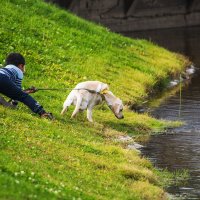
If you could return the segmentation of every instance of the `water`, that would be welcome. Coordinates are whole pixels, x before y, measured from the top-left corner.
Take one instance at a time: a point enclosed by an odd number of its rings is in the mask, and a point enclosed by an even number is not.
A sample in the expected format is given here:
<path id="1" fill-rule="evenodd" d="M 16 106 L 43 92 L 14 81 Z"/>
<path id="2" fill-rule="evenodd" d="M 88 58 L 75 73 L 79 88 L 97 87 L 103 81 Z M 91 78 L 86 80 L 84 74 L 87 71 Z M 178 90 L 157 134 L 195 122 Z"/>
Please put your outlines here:
<path id="1" fill-rule="evenodd" d="M 163 119 L 172 120 L 181 120 L 187 123 L 183 126 L 172 130 L 171 134 L 165 134 L 152 136 L 141 152 L 148 157 L 158 168 L 167 168 L 171 171 L 174 171 L 178 169 L 188 169 L 190 177 L 184 184 L 177 186 L 171 186 L 166 190 L 180 199 L 200 199 L 200 70 L 197 70 L 189 85 L 182 90 L 181 114 L 179 118 L 180 99 L 179 92 L 168 99 L 152 112 L 153 116 Z M 194 27 L 192 28 L 185 28 L 139 32 L 135 33 L 130 33 L 124 34 L 130 37 L 143 38 L 150 40 L 170 50 L 186 55 L 194 62 L 195 66 L 200 69 L 200 27 Z"/>

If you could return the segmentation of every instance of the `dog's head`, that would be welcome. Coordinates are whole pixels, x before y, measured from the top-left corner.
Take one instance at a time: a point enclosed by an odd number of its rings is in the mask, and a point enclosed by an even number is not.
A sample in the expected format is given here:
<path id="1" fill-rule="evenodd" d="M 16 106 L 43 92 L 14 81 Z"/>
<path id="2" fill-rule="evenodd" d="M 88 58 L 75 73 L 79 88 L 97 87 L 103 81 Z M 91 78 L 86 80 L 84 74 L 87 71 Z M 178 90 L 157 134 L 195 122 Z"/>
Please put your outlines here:
<path id="1" fill-rule="evenodd" d="M 124 118 L 123 113 L 123 105 L 122 101 L 118 98 L 116 98 L 112 104 L 113 105 L 109 105 L 109 107 L 117 118 L 119 119 L 123 119 Z"/>
<path id="2" fill-rule="evenodd" d="M 103 83 L 101 86 L 101 91 L 100 93 L 103 97 L 107 103 L 107 104 L 114 114 L 118 119 L 122 119 L 124 118 L 123 113 L 123 105 L 122 100 L 121 100 L 114 95 L 110 90 L 109 92 L 109 87 L 108 85 Z"/>

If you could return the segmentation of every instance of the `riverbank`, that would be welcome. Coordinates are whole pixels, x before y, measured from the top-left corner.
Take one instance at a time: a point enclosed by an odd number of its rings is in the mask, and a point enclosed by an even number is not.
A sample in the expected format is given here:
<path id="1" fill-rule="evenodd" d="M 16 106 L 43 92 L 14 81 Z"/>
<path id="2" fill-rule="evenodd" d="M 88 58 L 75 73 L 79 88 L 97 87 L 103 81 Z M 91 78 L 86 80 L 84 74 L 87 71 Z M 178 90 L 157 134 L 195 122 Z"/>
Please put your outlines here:
<path id="1" fill-rule="evenodd" d="M 142 35 L 138 33 L 136 34 L 144 39 L 145 33 L 147 38 L 151 38 L 153 41 L 158 43 L 171 50 L 182 53 L 191 58 L 195 66 L 195 72 L 191 80 L 186 85 L 182 85 L 181 93 L 179 85 L 177 88 L 179 91 L 172 94 L 167 93 L 167 99 L 162 99 L 159 107 L 154 108 L 151 114 L 157 118 L 160 118 L 174 121 L 179 120 L 185 123 L 184 125 L 168 131 L 168 134 L 162 134 L 149 137 L 148 142 L 144 144 L 143 155 L 147 156 L 158 168 L 166 168 L 173 172 L 181 169 L 181 170 L 185 169 L 188 173 L 188 178 L 184 178 L 182 183 L 177 184 L 175 183 L 171 185 L 167 189 L 167 191 L 177 197 L 177 199 L 200 199 L 200 172 L 199 168 L 200 164 L 200 122 L 199 118 L 200 106 L 200 97 L 199 93 L 200 87 L 199 76 L 200 56 L 199 58 L 200 50 L 199 46 L 200 42 L 200 26 L 187 29 L 175 29 L 146 32 Z M 194 72 L 192 68 L 191 70 L 186 70 L 189 72 Z M 171 38 L 168 41 L 167 38 Z"/>
<path id="2" fill-rule="evenodd" d="M 105 105 L 100 106 L 94 110 L 94 117 L 95 123 L 92 124 L 86 121 L 85 114 L 81 115 L 76 119 L 70 121 L 71 108 L 64 117 L 60 116 L 62 105 L 69 91 L 64 92 L 52 91 L 37 92 L 33 95 L 44 107 L 55 115 L 56 120 L 52 122 L 35 116 L 24 106 L 20 104 L 19 108 L 15 110 L 0 107 L 0 136 L 1 140 L 0 165 L 0 183 L 2 187 L 0 197 L 6 199 L 76 199 L 165 199 L 166 197 L 163 187 L 170 175 L 166 172 L 162 173 L 155 169 L 150 162 L 140 156 L 137 151 L 128 149 L 125 145 L 117 140 L 121 136 L 128 135 L 135 136 L 161 130 L 172 124 L 168 122 L 156 120 L 145 114 L 139 115 L 129 110 L 129 106 L 135 103 L 140 103 L 152 93 L 155 89 L 164 87 L 169 77 L 178 74 L 188 65 L 189 61 L 180 55 L 175 54 L 144 40 L 134 40 L 115 34 L 104 28 L 78 18 L 64 11 L 47 4 L 39 0 L 16 1 L 3 1 L 0 10 L 0 60 L 2 64 L 8 52 L 15 51 L 21 52 L 27 58 L 27 71 L 24 83 L 25 88 L 33 85 L 39 88 L 59 88 L 74 87 L 78 82 L 88 80 L 97 80 L 108 83 L 112 92 L 123 100 L 125 106 L 125 120 L 117 120 Z"/>

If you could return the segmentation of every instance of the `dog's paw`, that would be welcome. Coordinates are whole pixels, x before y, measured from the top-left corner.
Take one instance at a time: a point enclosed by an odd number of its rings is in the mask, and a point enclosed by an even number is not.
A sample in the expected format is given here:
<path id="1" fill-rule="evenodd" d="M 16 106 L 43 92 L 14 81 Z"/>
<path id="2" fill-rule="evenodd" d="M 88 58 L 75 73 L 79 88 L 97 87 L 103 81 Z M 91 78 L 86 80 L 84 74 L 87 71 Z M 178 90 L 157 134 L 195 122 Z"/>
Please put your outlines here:
<path id="1" fill-rule="evenodd" d="M 93 119 L 88 119 L 89 122 L 93 123 Z"/>

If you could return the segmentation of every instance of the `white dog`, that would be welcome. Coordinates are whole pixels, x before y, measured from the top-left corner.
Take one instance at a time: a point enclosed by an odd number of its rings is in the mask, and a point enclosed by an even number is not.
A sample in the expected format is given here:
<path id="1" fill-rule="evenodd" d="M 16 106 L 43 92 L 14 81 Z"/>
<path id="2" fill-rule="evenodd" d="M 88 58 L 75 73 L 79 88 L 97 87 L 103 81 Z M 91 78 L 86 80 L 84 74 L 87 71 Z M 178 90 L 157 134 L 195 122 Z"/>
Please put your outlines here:
<path id="1" fill-rule="evenodd" d="M 119 98 L 115 97 L 111 91 L 109 91 L 109 88 L 107 84 L 97 81 L 85 81 L 87 82 L 82 82 L 76 85 L 76 86 L 70 93 L 65 101 L 63 105 L 63 109 L 61 113 L 63 115 L 64 113 L 71 104 L 75 104 L 75 108 L 72 114 L 71 118 L 75 117 L 78 112 L 87 109 L 87 119 L 91 122 L 93 122 L 92 117 L 92 110 L 94 106 L 99 104 L 104 100 L 105 100 L 108 106 L 118 119 L 120 119 L 124 118 L 122 111 L 123 111 L 123 106 L 122 102 Z"/>

